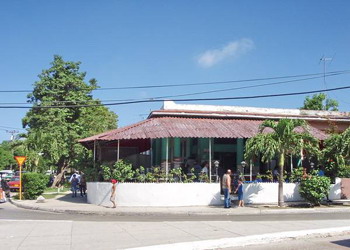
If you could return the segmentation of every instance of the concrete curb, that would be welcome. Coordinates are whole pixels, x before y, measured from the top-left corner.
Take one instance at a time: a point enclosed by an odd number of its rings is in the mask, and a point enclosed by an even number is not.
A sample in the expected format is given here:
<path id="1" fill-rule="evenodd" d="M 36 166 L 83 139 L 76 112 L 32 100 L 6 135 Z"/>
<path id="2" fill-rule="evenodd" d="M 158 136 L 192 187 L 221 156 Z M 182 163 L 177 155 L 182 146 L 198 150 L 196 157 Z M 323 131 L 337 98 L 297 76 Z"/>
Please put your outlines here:
<path id="1" fill-rule="evenodd" d="M 173 211 L 177 209 L 170 208 L 172 209 L 165 208 L 161 211 L 156 209 L 152 211 L 152 208 L 146 208 L 151 211 L 118 211 L 118 209 L 114 210 L 104 211 L 92 211 L 77 209 L 71 209 L 51 207 L 42 207 L 34 205 L 24 204 L 18 201 L 9 198 L 10 203 L 20 208 L 42 211 L 60 213 L 74 214 L 97 215 L 103 215 L 126 216 L 147 216 L 170 215 L 201 216 L 223 216 L 258 215 L 273 215 L 294 214 L 337 213 L 350 213 L 350 208 L 299 208 L 275 209 L 257 208 L 243 211 L 239 208 L 233 208 L 230 210 L 226 210 L 222 209 L 218 210 L 216 209 L 210 212 L 206 211 Z"/>
<path id="2" fill-rule="evenodd" d="M 340 227 L 308 230 L 290 231 L 278 233 L 273 233 L 267 234 L 246 236 L 229 238 L 224 238 L 220 239 L 178 243 L 157 245 L 143 247 L 133 248 L 129 248 L 129 250 L 150 250 L 165 249 L 169 250 L 176 249 L 183 249 L 181 250 L 194 249 L 198 250 L 201 249 L 218 249 L 232 247 L 242 247 L 268 243 L 277 242 L 284 240 L 305 239 L 312 237 L 328 237 L 338 235 L 344 233 L 350 233 L 350 226 L 346 227 Z"/>

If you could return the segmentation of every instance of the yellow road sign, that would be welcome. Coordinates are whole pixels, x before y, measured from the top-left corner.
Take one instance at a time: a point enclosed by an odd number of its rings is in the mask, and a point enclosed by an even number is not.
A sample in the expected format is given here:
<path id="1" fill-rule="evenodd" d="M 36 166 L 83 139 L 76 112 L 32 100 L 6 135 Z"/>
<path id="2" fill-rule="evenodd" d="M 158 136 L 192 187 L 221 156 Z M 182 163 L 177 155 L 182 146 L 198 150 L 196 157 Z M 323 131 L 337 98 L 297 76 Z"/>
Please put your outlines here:
<path id="1" fill-rule="evenodd" d="M 22 166 L 26 159 L 26 156 L 16 156 L 14 157 L 17 162 L 19 166 Z"/>

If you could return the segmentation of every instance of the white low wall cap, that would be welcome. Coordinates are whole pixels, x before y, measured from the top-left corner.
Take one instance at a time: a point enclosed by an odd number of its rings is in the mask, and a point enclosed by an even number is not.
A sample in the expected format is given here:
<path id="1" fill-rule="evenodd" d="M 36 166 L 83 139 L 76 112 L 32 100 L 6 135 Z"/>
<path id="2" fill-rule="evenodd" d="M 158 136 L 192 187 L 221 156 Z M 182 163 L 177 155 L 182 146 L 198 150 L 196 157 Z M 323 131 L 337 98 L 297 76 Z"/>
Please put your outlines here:
<path id="1" fill-rule="evenodd" d="M 241 106 L 232 106 L 210 105 L 183 104 L 176 104 L 174 101 L 168 100 L 163 102 L 162 110 L 171 110 L 194 111 L 219 112 L 228 112 L 256 114 L 284 115 L 301 116 L 321 116 L 328 117 L 326 116 L 335 117 L 342 117 L 350 119 L 350 113 L 348 112 L 331 111 L 315 110 L 286 109 L 274 108 L 247 107 Z"/>

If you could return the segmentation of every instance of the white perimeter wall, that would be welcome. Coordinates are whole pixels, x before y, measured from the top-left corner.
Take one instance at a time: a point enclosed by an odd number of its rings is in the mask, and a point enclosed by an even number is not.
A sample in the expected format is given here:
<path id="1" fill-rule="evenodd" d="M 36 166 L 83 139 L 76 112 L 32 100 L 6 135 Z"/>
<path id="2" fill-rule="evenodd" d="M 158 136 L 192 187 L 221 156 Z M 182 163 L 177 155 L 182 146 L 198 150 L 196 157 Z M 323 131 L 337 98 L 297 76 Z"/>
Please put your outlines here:
<path id="1" fill-rule="evenodd" d="M 220 192 L 220 187 L 218 183 L 140 183 L 117 183 L 116 200 L 117 206 L 194 206 L 217 205 L 222 204 Z M 112 183 L 92 182 L 87 182 L 88 198 L 88 203 L 105 206 L 111 206 L 110 198 Z"/>
<path id="2" fill-rule="evenodd" d="M 244 184 L 244 199 L 245 203 L 256 204 L 274 204 L 278 202 L 278 183 L 253 183 L 249 184 Z M 284 183 L 283 188 L 284 200 L 288 202 L 297 201 L 303 201 L 299 193 L 299 183 Z M 331 185 L 329 193 L 329 199 L 333 200 L 336 199 L 340 199 L 341 195 L 341 191 L 340 186 L 341 179 L 337 178 L 336 183 Z"/>
<path id="3" fill-rule="evenodd" d="M 117 183 L 117 190 L 116 201 L 118 206 L 189 206 L 222 205 L 223 201 L 220 192 L 220 187 L 218 183 L 129 183 Z M 278 183 L 251 183 L 249 184 L 244 184 L 244 201 L 249 204 L 274 204 L 278 202 Z M 104 182 L 87 182 L 88 196 L 88 203 L 105 206 L 111 206 L 110 197 L 112 184 Z M 299 184 L 291 183 L 284 183 L 283 189 L 285 201 L 302 201 L 299 192 Z M 329 199 L 340 199 L 341 194 L 340 183 L 340 179 L 336 178 L 336 184 L 332 184 L 329 194 Z"/>

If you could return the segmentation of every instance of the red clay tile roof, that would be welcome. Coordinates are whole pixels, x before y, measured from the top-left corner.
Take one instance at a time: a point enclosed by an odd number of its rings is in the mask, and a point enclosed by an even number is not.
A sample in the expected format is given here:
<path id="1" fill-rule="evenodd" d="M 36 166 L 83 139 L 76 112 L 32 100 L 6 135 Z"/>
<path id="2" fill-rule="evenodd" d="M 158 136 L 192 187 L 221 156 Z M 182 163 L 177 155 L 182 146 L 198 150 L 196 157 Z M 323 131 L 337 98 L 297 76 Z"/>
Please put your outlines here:
<path id="1" fill-rule="evenodd" d="M 113 130 L 80 140 L 78 142 L 85 144 L 95 140 L 100 141 L 130 140 L 135 139 L 175 138 L 173 137 L 184 138 L 248 138 L 252 137 L 258 133 L 259 127 L 263 120 L 221 119 L 195 118 L 167 117 L 156 117 L 147 119 L 129 126 Z M 311 135 L 321 140 L 327 139 L 327 135 L 322 131 L 309 125 Z"/>

